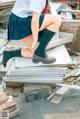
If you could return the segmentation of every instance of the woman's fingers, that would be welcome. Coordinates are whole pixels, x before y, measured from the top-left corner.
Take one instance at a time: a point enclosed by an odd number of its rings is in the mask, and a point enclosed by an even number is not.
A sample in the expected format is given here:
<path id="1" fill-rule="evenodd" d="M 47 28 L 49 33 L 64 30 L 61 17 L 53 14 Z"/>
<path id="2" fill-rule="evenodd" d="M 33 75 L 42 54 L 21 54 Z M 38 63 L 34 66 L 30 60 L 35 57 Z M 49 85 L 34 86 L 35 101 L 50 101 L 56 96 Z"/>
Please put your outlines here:
<path id="1" fill-rule="evenodd" d="M 33 41 L 32 48 L 34 49 L 37 44 L 37 42 L 35 41 Z"/>
<path id="2" fill-rule="evenodd" d="M 32 47 L 32 49 L 36 49 L 39 45 L 39 43 L 37 42 L 33 42 Z"/>

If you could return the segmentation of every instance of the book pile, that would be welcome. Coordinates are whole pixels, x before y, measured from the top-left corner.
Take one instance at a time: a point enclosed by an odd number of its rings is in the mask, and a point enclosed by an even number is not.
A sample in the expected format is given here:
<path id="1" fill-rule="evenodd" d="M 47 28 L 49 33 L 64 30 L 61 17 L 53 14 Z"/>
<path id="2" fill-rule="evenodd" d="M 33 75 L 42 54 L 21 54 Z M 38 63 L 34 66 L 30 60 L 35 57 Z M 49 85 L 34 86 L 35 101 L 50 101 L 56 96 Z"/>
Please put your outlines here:
<path id="1" fill-rule="evenodd" d="M 12 8 L 14 4 L 15 0 L 0 0 L 0 23 L 3 23 L 7 21 Z"/>
<path id="2" fill-rule="evenodd" d="M 4 93 L 0 93 L 0 113 L 1 115 L 0 116 L 9 116 L 9 118 L 11 118 L 17 115 L 18 113 L 16 102 L 14 101 L 12 96 L 9 96 Z M 2 115 L 5 113 L 6 111 L 6 115 Z M 1 112 L 2 112 L 2 113 L 1 114 Z"/>
<path id="3" fill-rule="evenodd" d="M 7 65 L 7 72 L 5 77 L 5 81 L 8 82 L 12 82 L 16 83 L 14 82 L 21 83 L 46 83 L 50 84 L 63 82 L 65 75 L 71 70 L 66 66 L 59 66 L 62 65 L 69 64 L 71 63 L 71 59 L 69 55 L 64 46 L 64 45 L 62 46 L 58 46 L 57 48 L 51 49 L 46 53 L 50 56 L 55 57 L 56 57 L 56 62 L 51 64 L 44 64 L 40 62 L 41 63 L 36 64 L 32 62 L 32 59 L 24 58 L 19 58 L 17 57 L 13 58 L 10 60 L 9 61 Z"/>

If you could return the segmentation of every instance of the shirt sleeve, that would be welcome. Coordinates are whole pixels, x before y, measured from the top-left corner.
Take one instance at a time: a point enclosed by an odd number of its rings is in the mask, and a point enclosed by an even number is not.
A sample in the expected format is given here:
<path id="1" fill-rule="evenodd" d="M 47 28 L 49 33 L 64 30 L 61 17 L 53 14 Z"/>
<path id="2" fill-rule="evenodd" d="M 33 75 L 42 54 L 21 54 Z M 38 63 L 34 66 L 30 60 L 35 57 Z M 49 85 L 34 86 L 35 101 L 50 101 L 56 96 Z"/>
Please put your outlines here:
<path id="1" fill-rule="evenodd" d="M 34 12 L 41 13 L 45 7 L 46 3 L 46 0 L 30 0 L 30 7 L 29 7 L 31 12 Z"/>

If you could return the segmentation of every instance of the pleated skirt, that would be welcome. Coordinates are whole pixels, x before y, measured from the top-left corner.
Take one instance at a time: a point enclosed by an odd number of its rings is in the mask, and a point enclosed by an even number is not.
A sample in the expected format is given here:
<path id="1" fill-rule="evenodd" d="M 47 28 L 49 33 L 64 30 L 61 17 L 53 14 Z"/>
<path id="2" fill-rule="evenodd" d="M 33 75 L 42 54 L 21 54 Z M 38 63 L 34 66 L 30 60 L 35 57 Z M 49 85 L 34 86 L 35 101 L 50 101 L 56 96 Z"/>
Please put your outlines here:
<path id="1" fill-rule="evenodd" d="M 26 18 L 21 18 L 12 13 L 11 13 L 8 24 L 8 32 L 7 39 L 10 40 L 20 40 L 32 34 L 31 25 L 32 16 L 30 16 Z M 44 15 L 41 15 L 39 19 L 39 28 L 40 28 L 42 24 L 44 19 Z M 42 33 L 41 31 L 40 35 Z"/>

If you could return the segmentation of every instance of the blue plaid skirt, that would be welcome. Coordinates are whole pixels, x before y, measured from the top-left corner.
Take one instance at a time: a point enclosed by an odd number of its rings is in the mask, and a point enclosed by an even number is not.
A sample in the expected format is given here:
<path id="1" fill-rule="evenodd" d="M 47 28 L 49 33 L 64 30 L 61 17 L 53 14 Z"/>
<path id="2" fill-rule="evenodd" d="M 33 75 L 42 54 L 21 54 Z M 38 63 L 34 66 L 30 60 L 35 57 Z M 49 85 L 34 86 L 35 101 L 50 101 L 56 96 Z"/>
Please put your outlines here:
<path id="1" fill-rule="evenodd" d="M 31 25 L 32 16 L 30 16 L 26 18 L 21 18 L 17 16 L 12 13 L 11 13 L 8 24 L 8 35 L 7 39 L 10 40 L 19 40 L 24 38 L 32 34 Z M 39 21 L 39 26 L 40 28 L 42 24 L 44 19 L 44 15 L 41 15 Z M 42 33 L 41 31 L 40 35 Z"/>

